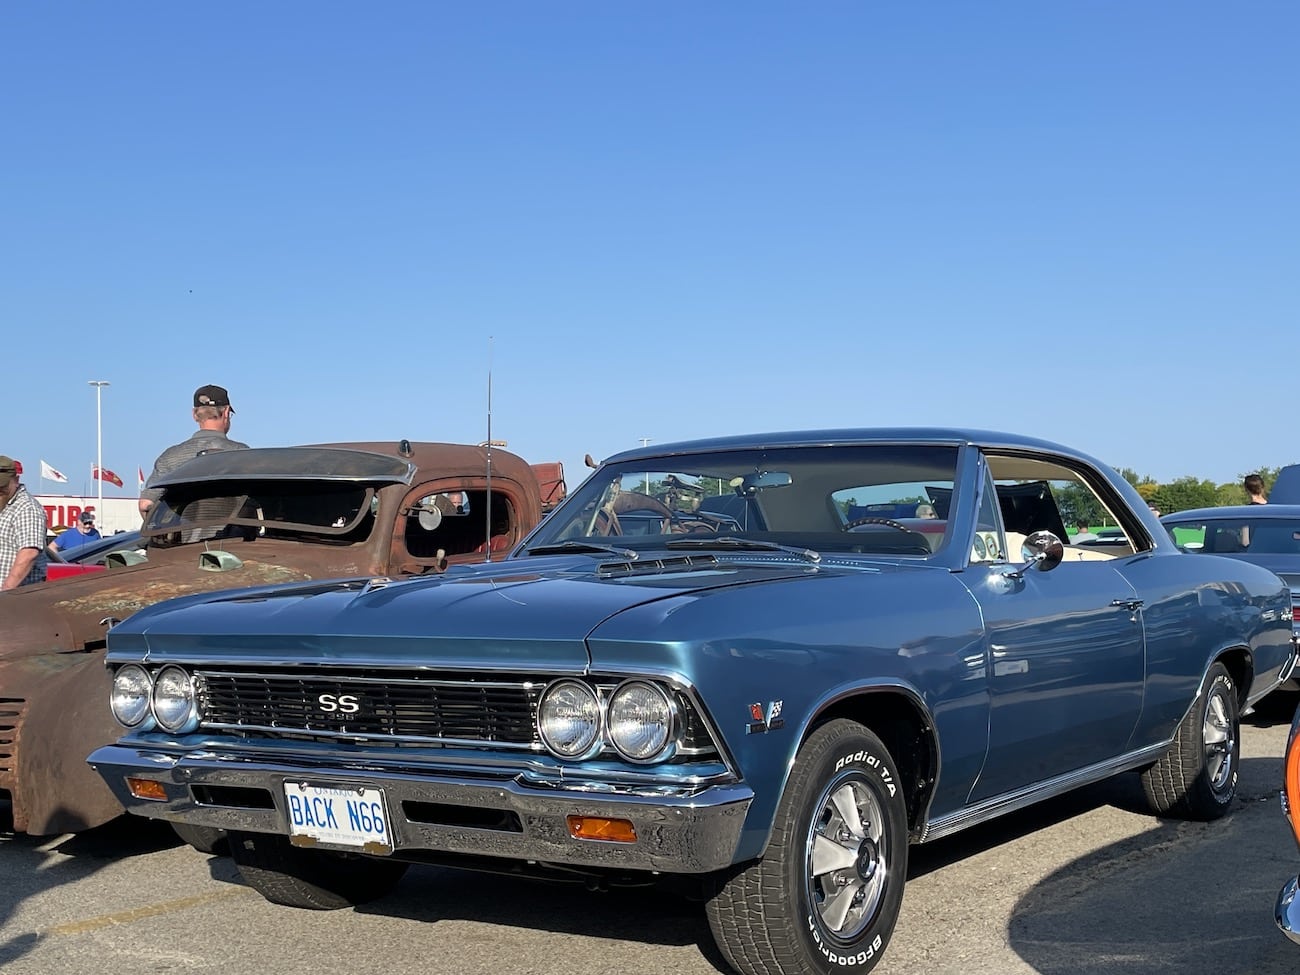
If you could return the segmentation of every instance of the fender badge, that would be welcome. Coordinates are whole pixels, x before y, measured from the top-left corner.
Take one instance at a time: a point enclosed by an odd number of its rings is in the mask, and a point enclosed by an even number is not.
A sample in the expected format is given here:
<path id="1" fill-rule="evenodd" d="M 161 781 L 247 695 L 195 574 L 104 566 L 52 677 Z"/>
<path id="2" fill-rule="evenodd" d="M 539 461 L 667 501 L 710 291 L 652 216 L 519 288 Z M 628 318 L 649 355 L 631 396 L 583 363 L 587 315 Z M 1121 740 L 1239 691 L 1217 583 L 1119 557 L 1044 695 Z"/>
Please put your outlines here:
<path id="1" fill-rule="evenodd" d="M 750 705 L 749 709 L 751 721 L 746 725 L 746 734 L 756 734 L 778 730 L 784 727 L 785 722 L 781 715 L 783 707 L 783 701 L 777 701 L 769 702 L 765 713 L 762 704 L 757 702 Z"/>

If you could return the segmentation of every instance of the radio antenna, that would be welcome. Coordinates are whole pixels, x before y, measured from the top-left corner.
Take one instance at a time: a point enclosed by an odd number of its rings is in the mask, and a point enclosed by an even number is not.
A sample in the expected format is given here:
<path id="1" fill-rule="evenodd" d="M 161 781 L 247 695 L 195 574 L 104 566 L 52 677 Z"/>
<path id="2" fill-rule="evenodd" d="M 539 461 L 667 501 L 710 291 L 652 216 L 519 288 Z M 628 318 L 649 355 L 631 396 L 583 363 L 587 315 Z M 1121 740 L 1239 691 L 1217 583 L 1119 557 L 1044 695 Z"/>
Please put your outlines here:
<path id="1" fill-rule="evenodd" d="M 491 544 L 492 540 L 492 520 L 491 516 L 492 496 L 492 427 L 491 423 L 492 413 L 492 377 L 493 337 L 489 336 L 487 381 L 486 448 L 486 469 L 485 542 L 486 562 L 491 562 L 492 558 Z"/>

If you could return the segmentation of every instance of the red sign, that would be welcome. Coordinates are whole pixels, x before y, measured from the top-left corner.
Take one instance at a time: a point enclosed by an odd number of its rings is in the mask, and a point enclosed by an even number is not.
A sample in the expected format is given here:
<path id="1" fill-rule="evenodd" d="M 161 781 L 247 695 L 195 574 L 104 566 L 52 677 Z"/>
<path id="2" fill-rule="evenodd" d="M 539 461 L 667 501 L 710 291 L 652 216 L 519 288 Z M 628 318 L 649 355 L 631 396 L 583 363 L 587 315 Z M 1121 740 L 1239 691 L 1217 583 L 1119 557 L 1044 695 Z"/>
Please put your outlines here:
<path id="1" fill-rule="evenodd" d="M 60 504 L 56 505 L 46 504 L 43 506 L 47 519 L 48 525 L 52 527 L 62 526 L 66 528 L 74 525 L 84 511 L 95 515 L 95 505 L 82 506 L 75 504 Z"/>

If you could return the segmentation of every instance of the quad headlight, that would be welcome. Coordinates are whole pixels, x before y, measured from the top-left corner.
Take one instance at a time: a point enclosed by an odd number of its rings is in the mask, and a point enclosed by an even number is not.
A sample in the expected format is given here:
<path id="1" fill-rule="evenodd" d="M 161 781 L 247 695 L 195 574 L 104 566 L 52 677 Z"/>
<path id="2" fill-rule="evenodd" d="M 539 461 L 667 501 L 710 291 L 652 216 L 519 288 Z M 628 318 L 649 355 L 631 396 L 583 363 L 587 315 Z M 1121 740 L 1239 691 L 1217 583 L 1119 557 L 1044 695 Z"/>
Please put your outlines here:
<path id="1" fill-rule="evenodd" d="M 113 716 L 120 723 L 129 728 L 136 728 L 150 715 L 150 702 L 152 683 L 148 674 L 142 667 L 135 665 L 128 665 L 118 669 L 113 678 L 110 705 Z"/>
<path id="2" fill-rule="evenodd" d="M 634 762 L 650 762 L 663 758 L 672 746 L 680 727 L 678 705 L 668 690 L 653 682 L 642 679 L 627 679 L 616 687 L 600 690 L 582 681 L 566 679 L 550 684 L 538 703 L 537 727 L 543 743 L 556 757 L 567 759 L 589 758 L 610 746 L 624 758 Z"/>
<path id="3" fill-rule="evenodd" d="M 572 680 L 561 680 L 548 687 L 538 704 L 538 730 L 545 746 L 561 758 L 580 758 L 591 754 L 601 744 L 602 708 L 594 690 L 584 683 Z"/>
<path id="4" fill-rule="evenodd" d="M 176 666 L 166 666 L 156 676 L 153 683 L 152 706 L 153 714 L 160 727 L 169 732 L 180 733 L 191 731 L 198 726 L 197 706 L 192 677 L 183 669 Z"/>
<path id="5" fill-rule="evenodd" d="M 668 694 L 660 686 L 641 680 L 629 680 L 620 685 L 610 699 L 608 709 L 608 735 L 616 750 L 625 758 L 639 762 L 652 761 L 665 751 L 672 739 L 676 723 L 676 709 Z"/>

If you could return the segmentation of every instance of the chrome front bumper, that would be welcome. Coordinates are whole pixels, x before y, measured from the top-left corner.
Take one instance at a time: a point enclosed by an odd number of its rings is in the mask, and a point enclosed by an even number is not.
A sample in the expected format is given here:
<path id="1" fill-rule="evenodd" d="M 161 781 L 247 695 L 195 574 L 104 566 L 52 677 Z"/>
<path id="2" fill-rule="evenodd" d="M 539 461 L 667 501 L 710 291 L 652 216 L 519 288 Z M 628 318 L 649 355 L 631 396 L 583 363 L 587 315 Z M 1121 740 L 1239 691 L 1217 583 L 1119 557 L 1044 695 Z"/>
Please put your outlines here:
<path id="1" fill-rule="evenodd" d="M 737 784 L 620 790 L 607 783 L 534 783 L 522 775 L 471 776 L 432 771 L 425 774 L 374 768 L 331 768 L 228 759 L 207 751 L 178 754 L 115 744 L 97 749 L 88 760 L 129 812 L 147 817 L 237 831 L 290 834 L 284 783 L 308 781 L 384 790 L 395 848 L 394 854 L 445 853 L 539 861 L 600 869 L 703 873 L 731 865 L 754 793 Z M 605 817 L 630 821 L 635 829 L 635 842 L 575 839 L 569 832 L 568 816 Z M 127 776 L 160 784 L 166 798 L 150 801 L 132 795 Z"/>
<path id="2" fill-rule="evenodd" d="M 1293 942 L 1300 944 L 1300 876 L 1290 880 L 1280 892 L 1275 909 L 1275 920 L 1280 930 Z"/>

